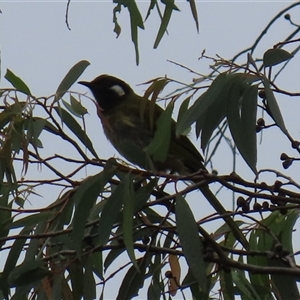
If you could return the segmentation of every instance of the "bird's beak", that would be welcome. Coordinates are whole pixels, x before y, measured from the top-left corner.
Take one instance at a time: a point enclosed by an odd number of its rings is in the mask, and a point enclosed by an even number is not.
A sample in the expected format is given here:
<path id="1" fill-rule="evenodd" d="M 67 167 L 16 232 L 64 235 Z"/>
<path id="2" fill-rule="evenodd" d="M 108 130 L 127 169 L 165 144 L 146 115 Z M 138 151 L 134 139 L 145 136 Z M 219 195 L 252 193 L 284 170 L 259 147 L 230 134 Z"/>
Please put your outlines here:
<path id="1" fill-rule="evenodd" d="M 78 83 L 85 86 L 89 88 L 91 88 L 91 84 L 92 86 L 91 82 L 83 81 L 79 81 Z"/>

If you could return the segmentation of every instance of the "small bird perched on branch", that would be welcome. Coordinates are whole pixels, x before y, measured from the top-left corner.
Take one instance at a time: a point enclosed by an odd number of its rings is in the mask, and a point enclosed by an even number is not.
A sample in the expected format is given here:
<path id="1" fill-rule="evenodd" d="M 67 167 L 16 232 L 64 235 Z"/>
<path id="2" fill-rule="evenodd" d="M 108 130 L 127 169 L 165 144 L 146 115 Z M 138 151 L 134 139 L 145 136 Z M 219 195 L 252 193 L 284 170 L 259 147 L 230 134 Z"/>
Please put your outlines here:
<path id="1" fill-rule="evenodd" d="M 177 137 L 175 133 L 176 123 L 173 119 L 170 123 L 170 138 L 168 151 L 165 156 L 160 159 L 155 160 L 155 155 L 148 154 L 147 150 L 155 137 L 157 127 L 157 122 L 164 111 L 160 106 L 134 93 L 133 89 L 126 83 L 120 79 L 109 75 L 101 75 L 90 82 L 80 81 L 79 83 L 89 88 L 97 102 L 98 110 L 98 114 L 101 120 L 104 132 L 107 138 L 120 154 L 129 161 L 147 170 L 165 171 L 168 170 L 182 175 L 186 175 L 194 173 L 202 169 L 206 170 L 203 164 L 203 159 L 201 155 L 190 140 L 184 135 Z M 218 213 L 222 215 L 227 213 L 225 209 L 216 197 L 210 190 L 208 185 L 204 185 L 199 188 L 202 193 Z M 238 227 L 231 217 L 227 215 L 223 217 L 237 239 L 246 247 L 247 241 Z"/>

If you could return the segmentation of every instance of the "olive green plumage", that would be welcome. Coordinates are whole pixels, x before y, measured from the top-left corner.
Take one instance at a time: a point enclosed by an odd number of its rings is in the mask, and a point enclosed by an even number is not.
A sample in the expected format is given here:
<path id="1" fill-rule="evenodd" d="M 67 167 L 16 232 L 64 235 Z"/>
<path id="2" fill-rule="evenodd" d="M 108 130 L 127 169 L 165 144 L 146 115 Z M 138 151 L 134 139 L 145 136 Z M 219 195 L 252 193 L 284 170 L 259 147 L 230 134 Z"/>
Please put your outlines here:
<path id="1" fill-rule="evenodd" d="M 175 132 L 176 122 L 172 120 L 171 131 L 171 139 L 168 153 L 166 157 L 165 161 L 154 161 L 149 157 L 145 151 L 146 147 L 153 141 L 156 128 L 156 122 L 163 111 L 161 107 L 136 94 L 127 83 L 115 77 L 107 75 L 101 75 L 90 82 L 83 81 L 78 82 L 88 87 L 91 91 L 97 102 L 98 114 L 101 120 L 105 135 L 119 153 L 129 161 L 145 169 L 154 169 L 158 171 L 168 170 L 183 175 L 196 172 L 201 169 L 205 169 L 202 156 L 188 138 L 185 136 L 176 137 Z M 236 239 L 240 241 L 245 248 L 248 248 L 248 243 L 244 236 L 230 216 L 226 216 L 226 210 L 211 191 L 208 185 L 203 184 L 199 189 L 205 197 L 219 214 L 224 215 L 223 218 L 230 228 Z"/>
<path id="2" fill-rule="evenodd" d="M 151 165 L 144 154 L 144 159 L 136 159 L 142 156 L 135 152 L 139 150 L 144 150 L 153 140 L 156 128 L 156 121 L 164 110 L 159 106 L 152 103 L 148 100 L 135 94 L 129 85 L 120 79 L 106 75 L 102 75 L 90 82 L 79 82 L 90 88 L 100 108 L 100 116 L 105 134 L 114 147 L 118 150 L 121 155 L 131 162 L 145 169 L 149 169 Z M 186 136 L 175 137 L 175 122 L 173 119 L 171 129 L 171 140 L 168 154 L 165 161 L 152 161 L 154 168 L 158 171 L 168 170 L 182 174 L 193 173 L 204 168 L 202 156 Z M 151 109 L 153 112 L 153 120 L 151 120 Z"/>

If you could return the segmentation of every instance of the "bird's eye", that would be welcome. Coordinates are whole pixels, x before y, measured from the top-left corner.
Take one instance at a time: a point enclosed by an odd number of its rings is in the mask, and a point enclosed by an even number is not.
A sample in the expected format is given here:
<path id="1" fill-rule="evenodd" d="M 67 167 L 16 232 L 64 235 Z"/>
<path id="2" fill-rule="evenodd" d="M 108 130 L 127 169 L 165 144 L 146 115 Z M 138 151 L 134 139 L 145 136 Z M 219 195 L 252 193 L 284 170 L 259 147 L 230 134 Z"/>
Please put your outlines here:
<path id="1" fill-rule="evenodd" d="M 123 88 L 119 85 L 114 85 L 109 88 L 114 91 L 115 93 L 116 91 L 116 94 L 120 97 L 126 94 L 125 93 L 125 92 Z"/>

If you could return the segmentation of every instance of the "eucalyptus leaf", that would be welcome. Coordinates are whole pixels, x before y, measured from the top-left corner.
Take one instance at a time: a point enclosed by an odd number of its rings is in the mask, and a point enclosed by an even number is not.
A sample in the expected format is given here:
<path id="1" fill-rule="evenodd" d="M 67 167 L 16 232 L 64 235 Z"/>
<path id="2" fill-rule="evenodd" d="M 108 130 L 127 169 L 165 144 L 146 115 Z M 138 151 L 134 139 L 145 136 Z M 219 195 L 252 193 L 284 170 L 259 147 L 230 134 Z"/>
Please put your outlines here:
<path id="1" fill-rule="evenodd" d="M 268 80 L 264 75 L 262 79 L 264 87 L 267 100 L 267 108 L 269 111 L 270 115 L 273 119 L 278 127 L 286 134 L 288 134 L 288 132 L 285 126 L 285 124 L 282 116 L 277 102 L 273 92 L 270 86 L 270 84 Z"/>
<path id="2" fill-rule="evenodd" d="M 137 270 L 135 266 L 130 267 L 123 279 L 123 280 L 119 289 L 119 291 L 116 300 L 131 299 L 135 296 L 139 295 L 138 294 L 139 289 L 143 287 L 144 282 L 145 278 L 146 268 L 148 264 L 148 260 L 147 257 L 138 260 L 138 265 L 139 273 Z"/>
<path id="3" fill-rule="evenodd" d="M 127 190 L 126 192 L 127 186 L 127 185 L 122 182 L 121 182 L 113 192 L 106 203 L 101 214 L 99 221 L 99 234 L 97 244 L 100 245 L 105 245 L 107 242 L 111 233 L 112 228 L 115 222 L 117 217 L 119 214 L 123 204 L 122 200 L 125 193 L 126 196 Z"/>
<path id="4" fill-rule="evenodd" d="M 203 119 L 209 106 L 222 96 L 222 92 L 224 87 L 226 87 L 227 82 L 228 78 L 226 73 L 221 73 L 223 74 L 218 75 L 212 83 L 207 91 L 203 93 L 200 97 L 198 97 L 194 103 L 186 112 L 181 118 L 177 124 L 176 129 L 176 135 L 179 136 L 196 121 Z"/>
<path id="5" fill-rule="evenodd" d="M 64 100 L 62 100 L 63 103 L 66 108 L 74 115 L 78 117 L 82 117 L 85 114 L 87 114 L 87 109 L 83 106 L 82 105 L 78 100 L 73 97 L 75 96 L 70 95 L 70 104 Z"/>
<path id="6" fill-rule="evenodd" d="M 264 67 L 269 67 L 274 66 L 290 59 L 293 57 L 293 54 L 292 54 L 285 50 L 280 48 L 271 48 L 273 49 L 269 49 L 264 53 L 263 58 L 263 63 Z"/>
<path id="7" fill-rule="evenodd" d="M 12 286 L 21 286 L 29 284 L 39 280 L 40 280 L 51 273 L 50 272 L 47 267 L 45 262 L 41 260 L 35 260 L 37 261 L 32 261 L 24 263 L 14 268 L 10 273 L 8 277 L 8 283 Z"/>
<path id="8" fill-rule="evenodd" d="M 188 97 L 184 100 L 180 106 L 177 119 L 177 123 L 181 121 L 186 112 L 187 112 L 188 108 L 191 98 L 191 96 Z M 180 134 L 182 135 L 188 135 L 189 131 L 190 133 L 191 127 L 192 126 L 190 126 L 186 128 L 187 129 Z"/>
<path id="9" fill-rule="evenodd" d="M 85 225 L 92 209 L 100 193 L 103 189 L 106 183 L 110 180 L 114 173 L 114 166 L 109 166 L 100 173 L 93 176 L 86 178 L 82 183 L 77 189 L 74 195 L 74 201 L 76 205 L 75 214 L 74 212 L 73 229 L 71 235 L 74 244 L 74 248 L 78 254 L 82 253 L 81 252 L 82 242 L 84 234 L 85 229 Z"/>
<path id="10" fill-rule="evenodd" d="M 199 285 L 204 293 L 208 293 L 207 278 L 205 265 L 200 238 L 198 231 L 198 226 L 195 220 L 192 212 L 189 206 L 186 201 L 181 195 L 176 195 L 176 221 L 178 234 L 181 244 L 184 255 L 187 262 L 192 271 L 193 275 L 196 279 Z"/>
<path id="11" fill-rule="evenodd" d="M 199 31 L 199 23 L 197 9 L 196 5 L 196 1 L 194 0 L 187 0 L 190 4 L 191 11 L 196 25 L 197 31 L 198 33 Z"/>
<path id="12" fill-rule="evenodd" d="M 255 174 L 256 172 L 257 155 L 256 134 L 255 128 L 256 120 L 257 98 L 257 86 L 246 86 L 242 80 L 238 80 L 232 85 L 228 95 L 227 106 L 227 118 L 230 131 L 237 147 L 244 159 Z"/>
<path id="13" fill-rule="evenodd" d="M 86 60 L 82 60 L 74 65 L 68 72 L 63 79 L 59 85 L 56 91 L 55 96 L 55 101 L 56 101 L 60 100 L 63 96 L 76 81 L 84 71 L 90 63 Z"/>
<path id="14" fill-rule="evenodd" d="M 83 266 L 82 261 L 78 260 L 76 261 L 72 261 L 68 266 L 69 275 L 70 281 L 72 288 L 72 300 L 79 300 L 83 299 L 83 287 L 84 279 Z"/>
<path id="15" fill-rule="evenodd" d="M 132 181 L 132 177 L 130 173 L 129 172 L 123 180 L 122 181 L 123 186 L 124 184 L 124 188 L 122 197 L 123 203 L 123 218 L 122 222 L 123 234 L 123 238 L 126 249 L 129 257 L 132 263 L 137 269 L 139 272 L 139 268 L 137 264 L 134 252 L 133 241 L 133 225 L 134 207 L 135 203 L 134 198 L 135 197 L 134 192 Z"/>
<path id="16" fill-rule="evenodd" d="M 173 10 L 179 10 L 176 6 L 174 0 L 171 0 L 167 1 L 161 1 L 165 3 L 165 8 L 161 22 L 160 28 L 159 28 L 157 36 L 154 43 L 154 48 L 155 50 L 158 46 L 164 34 L 167 30 L 168 25 L 170 21 Z"/>
<path id="17" fill-rule="evenodd" d="M 20 77 L 16 76 L 13 72 L 8 69 L 4 77 L 15 87 L 15 89 L 25 94 L 30 96 L 32 95 L 29 88 L 28 87 Z"/>
<path id="18" fill-rule="evenodd" d="M 67 126 L 87 148 L 97 159 L 99 157 L 94 149 L 93 144 L 88 136 L 82 128 L 78 123 L 73 117 L 71 114 L 70 114 L 65 110 L 61 108 L 55 107 L 55 109 L 57 113 L 61 118 L 64 124 L 68 125 Z"/>
<path id="19" fill-rule="evenodd" d="M 83 299 L 86 300 L 93 300 L 97 298 L 96 295 L 96 286 L 95 278 L 93 272 L 93 267 L 91 263 L 90 256 L 84 263 L 84 267 L 83 286 Z"/>

